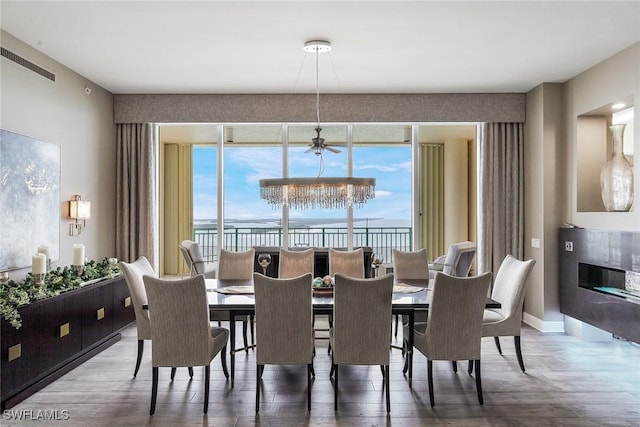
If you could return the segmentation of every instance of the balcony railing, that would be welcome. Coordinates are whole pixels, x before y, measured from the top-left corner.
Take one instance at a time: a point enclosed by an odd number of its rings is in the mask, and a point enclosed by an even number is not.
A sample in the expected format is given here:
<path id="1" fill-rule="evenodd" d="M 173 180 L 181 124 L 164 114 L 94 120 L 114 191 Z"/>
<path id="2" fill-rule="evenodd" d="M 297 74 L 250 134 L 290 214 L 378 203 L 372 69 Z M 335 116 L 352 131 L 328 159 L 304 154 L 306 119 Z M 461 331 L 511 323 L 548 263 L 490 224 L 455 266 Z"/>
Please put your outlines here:
<path id="1" fill-rule="evenodd" d="M 391 249 L 410 251 L 413 247 L 411 227 L 353 227 L 353 247 L 371 247 L 376 257 L 382 256 L 385 263 L 391 262 Z M 282 227 L 267 227 L 265 228 L 228 228 L 224 230 L 223 245 L 225 249 L 236 251 L 243 251 L 255 246 L 283 246 L 283 240 Z M 311 228 L 305 227 L 303 228 L 289 228 L 289 234 L 290 244 L 285 246 L 334 247 L 347 248 L 347 228 L 333 227 Z M 199 243 L 206 261 L 213 261 L 218 253 L 216 228 L 199 228 L 194 228 L 194 240 Z"/>

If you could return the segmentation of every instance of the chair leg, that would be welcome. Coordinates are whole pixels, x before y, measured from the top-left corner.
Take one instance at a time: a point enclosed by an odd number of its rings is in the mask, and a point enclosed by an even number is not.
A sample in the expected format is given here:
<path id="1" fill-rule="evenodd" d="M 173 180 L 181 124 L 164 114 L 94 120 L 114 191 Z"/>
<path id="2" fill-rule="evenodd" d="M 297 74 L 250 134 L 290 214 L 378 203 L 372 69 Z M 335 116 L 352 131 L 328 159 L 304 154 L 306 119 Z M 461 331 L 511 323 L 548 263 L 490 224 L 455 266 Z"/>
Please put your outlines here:
<path id="1" fill-rule="evenodd" d="M 153 415 L 155 411 L 157 394 L 158 384 L 158 367 L 153 367 L 152 370 L 152 393 L 151 398 L 150 415 Z"/>
<path id="2" fill-rule="evenodd" d="M 338 365 L 332 365 L 332 370 L 334 373 L 334 411 L 338 411 Z"/>
<path id="3" fill-rule="evenodd" d="M 311 375 L 315 376 L 315 374 L 313 371 L 313 365 L 311 362 L 309 365 L 308 363 L 307 376 L 307 401 L 308 411 L 312 410 L 311 409 Z"/>
<path id="4" fill-rule="evenodd" d="M 386 365 L 385 368 L 385 376 L 384 374 L 385 379 L 386 399 L 386 407 L 387 413 L 390 413 L 390 382 L 389 365 Z"/>
<path id="5" fill-rule="evenodd" d="M 473 362 L 474 361 L 470 360 L 468 362 L 468 373 L 470 376 L 473 372 Z"/>
<path id="6" fill-rule="evenodd" d="M 395 322 L 394 337 L 397 337 L 398 331 L 399 317 L 400 316 L 396 314 L 395 317 Z"/>
<path id="7" fill-rule="evenodd" d="M 381 372 L 383 377 L 383 381 L 384 380 L 385 372 L 385 365 L 380 365 Z"/>
<path id="8" fill-rule="evenodd" d="M 517 359 L 522 372 L 526 372 L 525 371 L 521 349 L 521 343 L 520 336 L 514 336 L 514 342 L 516 353 Z"/>
<path id="9" fill-rule="evenodd" d="M 243 337 L 244 349 L 247 355 L 248 353 L 248 343 L 247 332 L 248 322 L 245 320 L 243 320 L 243 327 L 242 325 L 243 331 Z"/>
<path id="10" fill-rule="evenodd" d="M 226 344 L 221 351 L 220 354 L 221 361 L 222 367 L 223 372 L 226 379 L 230 378 L 229 377 L 226 360 L 226 348 L 227 350 Z"/>
<path id="11" fill-rule="evenodd" d="M 256 413 L 259 413 L 260 395 L 260 390 L 261 370 L 261 365 L 257 365 L 256 368 L 256 405 L 255 409 Z"/>
<path id="12" fill-rule="evenodd" d="M 188 370 L 190 378 L 193 378 L 193 367 L 188 367 Z"/>
<path id="13" fill-rule="evenodd" d="M 483 398 L 481 380 L 481 379 L 480 359 L 476 360 L 475 361 L 475 375 L 477 391 L 479 403 L 481 405 L 483 405 Z"/>
<path id="14" fill-rule="evenodd" d="M 433 363 L 430 359 L 429 361 L 428 359 L 427 364 L 428 387 L 430 401 L 430 405 L 433 407 L 435 403 L 433 392 L 433 388 L 432 367 Z"/>
<path id="15" fill-rule="evenodd" d="M 138 344 L 137 359 L 135 368 L 134 373 L 134 379 L 136 376 L 140 366 L 143 353 L 144 345 L 144 340 L 138 340 Z"/>
<path id="16" fill-rule="evenodd" d="M 501 345 L 500 344 L 499 337 L 495 336 L 497 337 L 494 337 L 494 341 L 500 355 L 502 355 Z"/>
<path id="17" fill-rule="evenodd" d="M 209 399 L 210 379 L 210 365 L 206 365 L 205 368 L 205 384 L 204 405 L 204 413 L 206 414 L 208 410 Z"/>
<path id="18" fill-rule="evenodd" d="M 175 376 L 176 370 L 176 368 L 174 367 L 172 368 L 171 369 L 171 374 L 170 378 L 172 382 L 173 381 Z"/>
<path id="19" fill-rule="evenodd" d="M 452 364 L 452 368 L 455 374 L 458 370 L 457 365 L 457 361 L 453 361 L 451 362 Z"/>
<path id="20" fill-rule="evenodd" d="M 403 351 L 405 358 L 403 369 L 403 374 L 406 374 L 408 370 L 410 361 L 409 360 L 409 353 L 408 342 L 407 340 L 403 338 L 403 347 L 404 351 Z"/>
<path id="21" fill-rule="evenodd" d="M 253 346 L 255 345 L 254 328 L 254 315 L 250 315 L 249 317 L 250 321 L 250 327 L 251 345 Z"/>
<path id="22" fill-rule="evenodd" d="M 310 373 L 313 378 L 315 378 L 315 372 L 313 364 L 313 362 L 310 364 L 309 365 Z"/>

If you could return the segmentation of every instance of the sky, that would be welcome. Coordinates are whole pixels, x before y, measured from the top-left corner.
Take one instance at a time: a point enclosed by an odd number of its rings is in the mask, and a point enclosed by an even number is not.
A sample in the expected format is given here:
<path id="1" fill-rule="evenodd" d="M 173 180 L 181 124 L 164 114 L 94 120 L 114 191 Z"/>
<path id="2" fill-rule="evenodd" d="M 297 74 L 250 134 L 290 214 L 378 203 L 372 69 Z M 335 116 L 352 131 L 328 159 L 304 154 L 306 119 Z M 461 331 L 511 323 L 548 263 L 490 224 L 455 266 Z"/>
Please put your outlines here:
<path id="1" fill-rule="evenodd" d="M 354 208 L 354 219 L 362 218 L 392 220 L 404 220 L 404 226 L 410 225 L 411 209 L 411 146 L 394 147 L 353 147 L 353 175 L 357 177 L 376 177 L 376 196 L 361 208 Z M 259 179 L 281 177 L 282 171 L 281 162 L 282 156 L 280 147 L 246 147 L 234 148 L 226 147 L 225 152 L 225 219 L 260 220 L 271 219 L 277 223 L 281 216 L 281 208 L 275 209 L 259 196 Z M 217 151 L 215 147 L 205 146 L 193 146 L 193 188 L 194 220 L 214 219 L 216 215 L 216 197 Z M 323 165 L 321 176 L 346 176 L 346 148 L 341 148 L 341 153 L 326 152 L 321 156 L 317 156 L 301 147 L 290 147 L 289 162 L 289 177 L 316 177 Z M 346 218 L 346 210 L 315 209 L 309 210 L 290 211 L 290 218 Z"/>

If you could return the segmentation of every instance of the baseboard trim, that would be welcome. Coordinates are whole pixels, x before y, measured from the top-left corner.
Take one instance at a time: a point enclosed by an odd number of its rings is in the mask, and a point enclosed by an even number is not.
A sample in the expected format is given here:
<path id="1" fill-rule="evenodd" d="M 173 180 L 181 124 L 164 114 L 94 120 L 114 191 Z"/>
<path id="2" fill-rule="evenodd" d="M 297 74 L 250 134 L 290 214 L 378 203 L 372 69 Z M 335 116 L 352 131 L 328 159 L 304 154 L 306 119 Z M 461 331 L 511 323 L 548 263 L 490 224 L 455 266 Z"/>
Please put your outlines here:
<path id="1" fill-rule="evenodd" d="M 550 333 L 565 332 L 564 323 L 563 321 L 545 321 L 538 318 L 527 313 L 523 313 L 523 322 L 528 325 L 542 332 L 546 333 Z"/>

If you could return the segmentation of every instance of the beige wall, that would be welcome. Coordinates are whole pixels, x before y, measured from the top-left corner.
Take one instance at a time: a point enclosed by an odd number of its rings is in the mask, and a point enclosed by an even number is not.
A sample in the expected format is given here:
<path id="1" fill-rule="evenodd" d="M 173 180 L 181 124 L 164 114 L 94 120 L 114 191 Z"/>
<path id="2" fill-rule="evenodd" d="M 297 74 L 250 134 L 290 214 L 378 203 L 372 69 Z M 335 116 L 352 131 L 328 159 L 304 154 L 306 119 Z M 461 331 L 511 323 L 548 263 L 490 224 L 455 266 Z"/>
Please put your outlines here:
<path id="1" fill-rule="evenodd" d="M 112 94 L 20 41 L 2 30 L 1 39 L 3 47 L 55 74 L 56 78 L 53 82 L 5 58 L 1 58 L 1 81 L 0 126 L 4 129 L 60 145 L 61 149 L 61 171 L 60 266 L 70 265 L 72 260 L 72 244 L 81 242 L 86 248 L 86 256 L 91 259 L 101 259 L 114 254 L 115 248 L 115 126 L 113 120 L 113 98 Z M 72 237 L 68 235 L 69 224 L 65 203 L 75 193 L 92 202 L 91 219 L 87 221 L 86 233 Z M 10 274 L 13 279 L 22 279 L 29 270 L 19 270 Z M 85 86 L 92 88 L 91 94 L 85 94 Z"/>
<path id="2" fill-rule="evenodd" d="M 640 193 L 638 161 L 635 166 L 635 209 L 629 213 L 578 212 L 578 182 L 587 180 L 582 176 L 588 168 L 578 169 L 579 155 L 578 151 L 577 116 L 593 110 L 617 100 L 632 95 L 636 103 L 640 102 L 640 42 L 600 63 L 563 84 L 542 84 L 528 93 L 526 98 L 527 114 L 525 129 L 525 257 L 536 259 L 536 265 L 529 280 L 524 319 L 538 329 L 549 331 L 563 330 L 562 317 L 559 311 L 558 292 L 558 256 L 559 252 L 558 229 L 566 221 L 587 228 L 612 229 L 634 231 L 640 230 L 640 210 L 637 206 Z M 639 126 L 634 126 L 635 153 L 640 152 Z M 531 238 L 540 239 L 540 248 L 532 248 Z M 634 121 L 638 122 L 640 109 L 636 108 Z"/>
<path id="3" fill-rule="evenodd" d="M 564 140 L 563 127 L 563 84 L 547 84 L 538 86 L 527 94 L 527 120 L 525 126 L 525 146 L 524 150 L 525 164 L 525 231 L 524 235 L 525 247 L 525 259 L 536 259 L 536 264 L 528 280 L 525 302 L 525 321 L 539 329 L 548 331 L 561 330 L 562 317 L 559 311 L 558 290 L 558 244 L 557 231 L 561 224 L 562 187 L 558 185 L 560 181 L 562 160 L 560 148 Z M 532 239 L 539 239 L 539 247 L 534 247 Z"/>
<path id="4" fill-rule="evenodd" d="M 563 221 L 573 223 L 585 228 L 614 229 L 632 231 L 640 231 L 640 209 L 637 204 L 640 199 L 640 165 L 635 161 L 635 184 L 634 207 L 631 213 L 579 212 L 577 208 L 577 195 L 578 181 L 582 179 L 578 169 L 577 116 L 593 110 L 612 102 L 632 95 L 636 104 L 634 122 L 640 121 L 640 108 L 637 108 L 640 103 L 640 42 L 632 46 L 615 55 L 572 79 L 566 83 L 566 128 L 567 140 L 565 146 L 567 160 L 564 170 L 564 180 L 566 197 L 563 204 Z M 634 126 L 634 153 L 640 153 L 640 126 Z"/>

